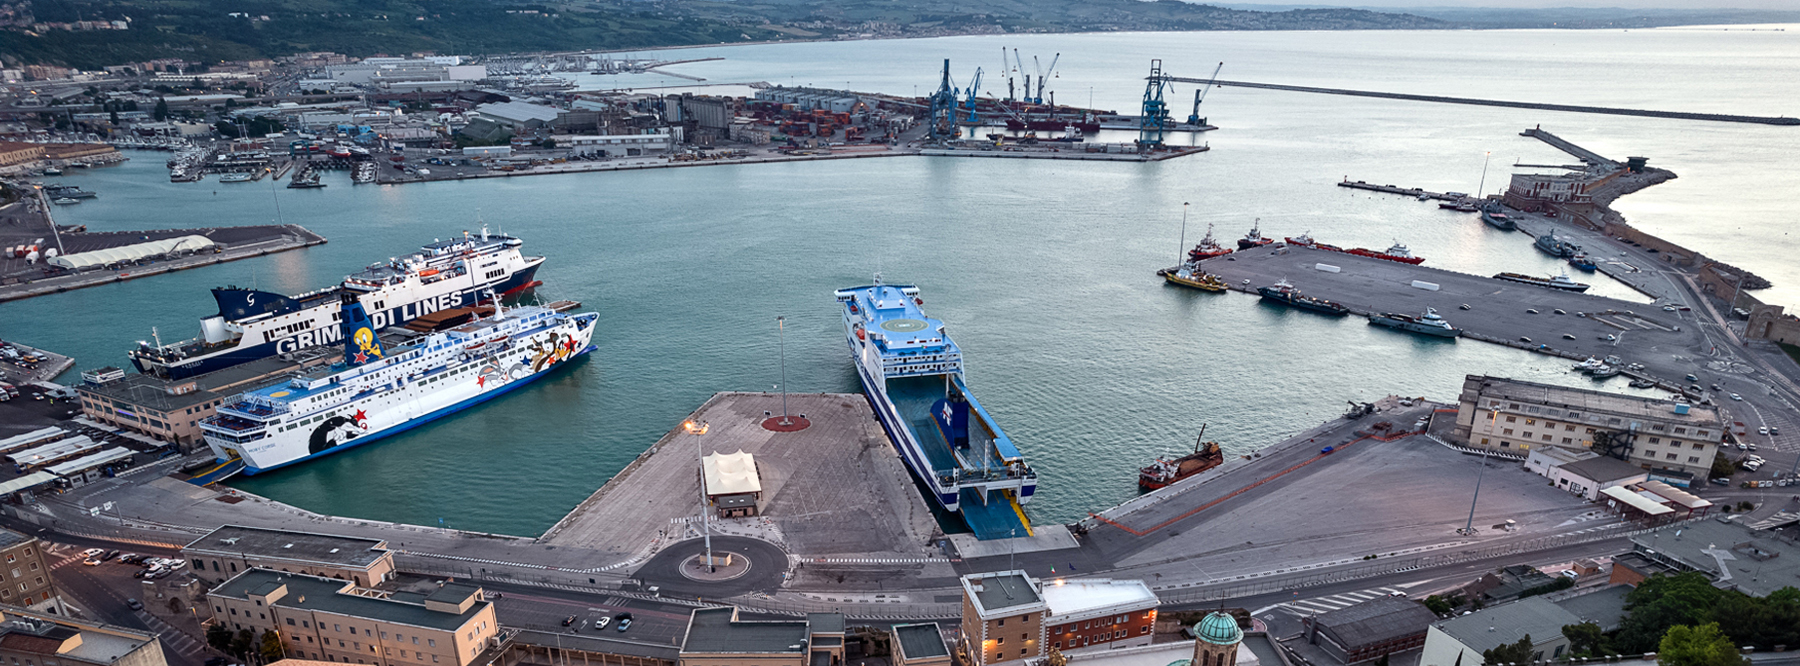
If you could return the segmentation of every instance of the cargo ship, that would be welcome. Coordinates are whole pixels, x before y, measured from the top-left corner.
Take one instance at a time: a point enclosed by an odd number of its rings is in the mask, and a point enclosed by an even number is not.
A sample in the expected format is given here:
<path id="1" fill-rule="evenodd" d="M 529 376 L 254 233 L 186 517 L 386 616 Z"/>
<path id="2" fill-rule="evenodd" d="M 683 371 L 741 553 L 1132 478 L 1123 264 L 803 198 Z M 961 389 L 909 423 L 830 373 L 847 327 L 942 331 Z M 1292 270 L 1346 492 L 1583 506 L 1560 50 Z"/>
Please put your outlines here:
<path id="1" fill-rule="evenodd" d="M 1512 218 L 1504 212 L 1501 205 L 1497 202 L 1490 202 L 1481 208 L 1481 219 L 1489 225 L 1499 229 L 1510 231 L 1517 229 L 1516 224 Z"/>
<path id="2" fill-rule="evenodd" d="M 1553 232 L 1537 236 L 1534 242 L 1534 246 L 1544 252 L 1558 258 L 1569 258 L 1581 251 L 1580 247 L 1556 237 Z"/>
<path id="3" fill-rule="evenodd" d="M 1407 246 L 1396 241 L 1392 246 L 1384 251 L 1377 251 L 1364 248 L 1353 248 L 1345 252 L 1349 254 L 1415 265 L 1422 263 L 1425 259 L 1411 254 L 1410 250 Z"/>
<path id="4" fill-rule="evenodd" d="M 1461 335 L 1461 329 L 1455 328 L 1437 314 L 1434 308 L 1428 308 L 1422 316 L 1388 313 L 1369 315 L 1369 324 L 1389 327 L 1399 330 L 1437 337 L 1455 338 Z"/>
<path id="5" fill-rule="evenodd" d="M 374 332 L 380 325 L 368 315 L 356 294 L 342 293 L 339 298 L 342 362 L 316 367 L 277 385 L 239 394 L 218 407 L 215 414 L 200 421 L 203 438 L 219 461 L 252 475 L 363 445 L 456 413 L 524 386 L 590 352 L 597 313 L 564 314 L 536 306 L 498 310 L 493 316 L 387 348 Z"/>
<path id="6" fill-rule="evenodd" d="M 1310 236 L 1310 232 L 1294 237 L 1286 237 L 1284 240 L 1290 245 L 1295 246 L 1308 247 L 1314 249 L 1337 252 L 1346 252 L 1344 249 L 1338 246 L 1317 242 Z"/>
<path id="7" fill-rule="evenodd" d="M 212 289 L 219 313 L 201 320 L 201 336 L 168 345 L 143 341 L 128 354 L 139 371 L 169 379 L 181 379 L 262 358 L 338 342 L 339 295 L 354 294 L 379 328 L 400 326 L 417 317 L 444 309 L 476 305 L 486 295 L 508 296 L 538 283 L 533 278 L 545 257 L 527 257 L 519 251 L 524 241 L 504 235 L 490 235 L 484 227 L 479 234 L 430 243 L 411 255 L 374 264 L 346 278 L 339 285 L 293 296 L 235 286 Z"/>
<path id="8" fill-rule="evenodd" d="M 1584 292 L 1591 287 L 1587 284 L 1576 282 L 1564 272 L 1549 278 L 1543 278 L 1534 276 L 1508 272 L 1498 274 L 1492 277 L 1500 280 L 1554 289 L 1577 292 Z"/>
<path id="9" fill-rule="evenodd" d="M 1195 247 L 1188 252 L 1189 260 L 1195 262 L 1232 253 L 1234 250 L 1220 245 L 1216 240 L 1213 234 L 1213 225 L 1209 224 L 1207 232 Z"/>
<path id="10" fill-rule="evenodd" d="M 843 305 L 842 315 L 852 359 L 870 405 L 904 461 L 941 509 L 959 514 L 981 540 L 1031 535 L 1031 527 L 1022 507 L 1035 495 L 1037 475 L 1010 439 L 976 399 L 964 381 L 962 352 L 946 333 L 944 322 L 924 316 L 917 286 L 885 285 L 878 279 L 871 285 L 838 290 L 833 294 Z"/>
<path id="11" fill-rule="evenodd" d="M 1274 239 L 1263 237 L 1259 229 L 1259 219 L 1244 237 L 1238 240 L 1238 250 L 1242 251 L 1271 244 L 1274 242 Z"/>
<path id="12" fill-rule="evenodd" d="M 1347 307 L 1331 301 L 1303 295 L 1299 290 L 1284 279 L 1271 286 L 1260 287 L 1258 291 L 1262 299 L 1300 309 L 1332 315 L 1346 315 L 1349 311 Z"/>
<path id="13" fill-rule="evenodd" d="M 1172 460 L 1161 458 L 1139 470 L 1138 486 L 1143 490 L 1156 490 L 1174 484 L 1210 469 L 1217 467 L 1223 463 L 1223 453 L 1218 443 L 1211 441 L 1203 442 L 1204 426 L 1201 435 L 1197 439 L 1192 453 Z"/>

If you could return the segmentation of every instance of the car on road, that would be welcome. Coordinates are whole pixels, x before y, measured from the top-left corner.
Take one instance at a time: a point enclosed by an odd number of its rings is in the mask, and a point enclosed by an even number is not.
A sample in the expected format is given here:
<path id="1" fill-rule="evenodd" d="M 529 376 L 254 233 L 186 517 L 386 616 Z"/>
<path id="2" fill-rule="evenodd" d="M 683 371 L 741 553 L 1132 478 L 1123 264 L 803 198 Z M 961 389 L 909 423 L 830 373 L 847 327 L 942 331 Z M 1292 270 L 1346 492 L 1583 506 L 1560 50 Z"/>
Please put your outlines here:
<path id="1" fill-rule="evenodd" d="M 1529 308 L 1525 311 L 1529 314 L 1539 314 L 1539 311 L 1535 309 Z"/>
<path id="2" fill-rule="evenodd" d="M 1565 334 L 1561 337 L 1568 340 L 1575 340 L 1577 337 L 1572 334 Z"/>
<path id="3" fill-rule="evenodd" d="M 573 625 L 577 618 L 574 615 L 570 615 L 562 621 L 562 626 L 567 627 Z"/>
<path id="4" fill-rule="evenodd" d="M 1769 431 L 1768 427 L 1759 427 L 1759 434 L 1764 435 L 1768 435 Z"/>
<path id="5" fill-rule="evenodd" d="M 1742 397 L 1738 394 L 1732 393 L 1728 395 L 1732 400 L 1737 401 L 1742 401 Z"/>
<path id="6" fill-rule="evenodd" d="M 110 550 L 103 554 L 100 558 L 103 562 L 111 560 L 119 555 L 120 551 L 116 550 Z"/>
<path id="7" fill-rule="evenodd" d="M 106 552 L 102 549 L 98 548 L 89 548 L 81 552 L 81 556 L 85 558 L 89 558 L 98 556 Z"/>
<path id="8" fill-rule="evenodd" d="M 83 564 L 87 566 L 97 566 L 103 562 L 99 557 L 90 557 L 84 560 Z"/>
<path id="9" fill-rule="evenodd" d="M 1533 341 L 1528 337 L 1521 336 L 1519 339 L 1521 342 L 1529 344 Z"/>
<path id="10" fill-rule="evenodd" d="M 128 598 L 126 601 L 126 605 L 133 610 L 142 610 L 144 607 L 140 601 L 134 598 Z"/>
<path id="11" fill-rule="evenodd" d="M 1773 436 L 1779 435 L 1779 430 L 1777 426 L 1769 426 L 1769 434 Z"/>
<path id="12" fill-rule="evenodd" d="M 1758 446 L 1753 443 L 1749 443 L 1751 444 L 1747 444 L 1748 450 L 1753 452 L 1758 450 Z"/>
<path id="13" fill-rule="evenodd" d="M 1566 311 L 1559 309 L 1553 309 L 1553 313 L 1557 315 L 1567 315 Z"/>
<path id="14" fill-rule="evenodd" d="M 1458 307 L 1462 310 L 1471 310 L 1471 306 L 1467 304 L 1462 304 Z"/>
<path id="15" fill-rule="evenodd" d="M 628 630 L 632 622 L 631 618 L 623 618 L 618 621 L 616 627 L 618 632 L 624 632 Z"/>
<path id="16" fill-rule="evenodd" d="M 1665 305 L 1662 309 L 1668 312 L 1673 312 L 1678 311 L 1676 307 L 1672 305 Z"/>
<path id="17" fill-rule="evenodd" d="M 593 629 L 597 631 L 604 629 L 611 621 L 611 616 L 602 616 L 593 621 Z"/>
<path id="18" fill-rule="evenodd" d="M 1745 442 L 1739 442 L 1736 447 L 1740 450 L 1747 450 L 1748 446 Z"/>

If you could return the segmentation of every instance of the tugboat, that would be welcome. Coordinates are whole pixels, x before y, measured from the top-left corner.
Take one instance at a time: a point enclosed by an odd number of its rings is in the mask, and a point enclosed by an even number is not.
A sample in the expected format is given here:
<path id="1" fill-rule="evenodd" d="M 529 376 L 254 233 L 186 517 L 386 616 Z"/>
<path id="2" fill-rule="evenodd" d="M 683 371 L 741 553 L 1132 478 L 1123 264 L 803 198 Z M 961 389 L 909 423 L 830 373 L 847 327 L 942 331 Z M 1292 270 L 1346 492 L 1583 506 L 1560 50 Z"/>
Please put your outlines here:
<path id="1" fill-rule="evenodd" d="M 1188 262 L 1178 267 L 1159 270 L 1158 274 L 1164 277 L 1167 282 L 1174 284 L 1211 292 L 1222 292 L 1228 290 L 1228 285 L 1222 278 L 1202 270 L 1197 262 Z"/>
<path id="2" fill-rule="evenodd" d="M 1217 243 L 1213 235 L 1213 226 L 1209 224 L 1208 231 L 1202 239 L 1188 254 L 1189 260 L 1195 262 L 1214 257 L 1230 254 L 1233 250 L 1222 246 Z"/>
<path id="3" fill-rule="evenodd" d="M 1285 280 L 1281 280 L 1274 285 L 1259 288 L 1258 292 L 1262 299 L 1296 308 L 1337 316 L 1348 315 L 1349 308 L 1328 300 L 1302 295 L 1299 290 Z"/>
<path id="4" fill-rule="evenodd" d="M 1501 230 L 1511 231 L 1517 228 L 1515 222 L 1503 210 L 1501 205 L 1497 202 L 1490 202 L 1481 208 L 1481 217 L 1484 222 Z"/>
<path id="5" fill-rule="evenodd" d="M 1541 235 L 1534 241 L 1534 246 L 1552 256 L 1559 258 L 1567 258 L 1572 257 L 1580 251 L 1580 247 L 1556 237 L 1554 233 Z"/>
<path id="6" fill-rule="evenodd" d="M 1494 279 L 1574 292 L 1584 292 L 1591 287 L 1587 284 L 1575 282 L 1564 272 L 1550 278 L 1545 278 L 1509 272 L 1495 275 Z"/>
<path id="7" fill-rule="evenodd" d="M 1415 317 L 1410 315 L 1387 313 L 1369 316 L 1370 324 L 1390 327 L 1399 330 L 1433 336 L 1451 338 L 1459 337 L 1462 331 L 1452 326 L 1438 315 L 1434 308 L 1428 307 L 1424 315 Z"/>
<path id="8" fill-rule="evenodd" d="M 1151 464 L 1140 469 L 1138 482 L 1139 488 L 1146 491 L 1159 489 L 1171 485 L 1218 466 L 1223 462 L 1222 450 L 1217 442 L 1203 441 L 1204 425 L 1192 453 L 1172 460 L 1159 458 Z"/>
<path id="9" fill-rule="evenodd" d="M 1349 254 L 1415 265 L 1422 263 L 1425 258 L 1413 256 L 1407 246 L 1396 241 L 1391 247 L 1384 251 L 1377 251 L 1364 248 L 1354 248 L 1347 251 Z"/>
<path id="10" fill-rule="evenodd" d="M 251 178 L 251 174 L 247 173 L 227 173 L 219 177 L 218 182 L 225 183 L 250 182 Z"/>
<path id="11" fill-rule="evenodd" d="M 1579 251 L 1569 258 L 1568 263 L 1579 270 L 1586 272 L 1596 272 L 1597 266 L 1587 253 Z"/>
<path id="12" fill-rule="evenodd" d="M 1260 222 L 1259 218 L 1253 225 L 1252 229 L 1242 238 L 1238 240 L 1238 250 L 1241 251 L 1274 243 L 1274 239 L 1266 238 L 1261 235 L 1259 227 Z"/>

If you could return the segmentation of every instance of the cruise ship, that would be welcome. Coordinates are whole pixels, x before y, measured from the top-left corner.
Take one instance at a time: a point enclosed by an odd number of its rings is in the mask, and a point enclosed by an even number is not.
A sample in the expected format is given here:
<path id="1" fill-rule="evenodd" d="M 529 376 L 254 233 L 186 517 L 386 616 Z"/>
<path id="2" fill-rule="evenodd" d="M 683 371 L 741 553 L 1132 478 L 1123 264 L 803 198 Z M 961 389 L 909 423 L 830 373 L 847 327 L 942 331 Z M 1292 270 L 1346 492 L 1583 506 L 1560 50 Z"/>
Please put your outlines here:
<path id="1" fill-rule="evenodd" d="M 478 233 L 434 242 L 409 255 L 370 266 L 346 278 L 340 285 L 294 296 L 234 287 L 212 289 L 219 313 L 201 320 L 201 336 L 172 344 L 142 341 L 129 354 L 138 371 L 170 379 L 181 379 L 262 358 L 338 342 L 339 296 L 352 293 L 370 315 L 376 329 L 403 325 L 417 317 L 444 309 L 473 306 L 486 294 L 508 295 L 535 285 L 534 275 L 545 259 L 521 254 L 522 239 L 490 234 L 485 227 Z"/>
<path id="2" fill-rule="evenodd" d="M 222 464 L 242 466 L 242 473 L 254 474 L 341 451 L 422 425 L 499 396 L 539 378 L 594 349 L 590 344 L 597 313 L 566 314 L 535 306 L 498 310 L 494 315 L 386 349 L 375 333 L 378 326 L 351 292 L 340 296 L 342 362 L 316 368 L 276 385 L 240 394 L 218 407 L 216 414 L 200 421 L 204 439 Z"/>
<path id="3" fill-rule="evenodd" d="M 843 305 L 843 318 L 849 346 L 868 401 L 906 463 L 943 509 L 960 514 L 979 539 L 991 539 L 1030 536 L 1033 532 L 1021 505 L 1030 501 L 1036 490 L 1037 476 L 1013 443 L 971 393 L 965 382 L 961 350 L 945 332 L 944 322 L 924 316 L 916 286 L 884 285 L 877 279 L 875 284 L 836 291 L 835 296 Z"/>

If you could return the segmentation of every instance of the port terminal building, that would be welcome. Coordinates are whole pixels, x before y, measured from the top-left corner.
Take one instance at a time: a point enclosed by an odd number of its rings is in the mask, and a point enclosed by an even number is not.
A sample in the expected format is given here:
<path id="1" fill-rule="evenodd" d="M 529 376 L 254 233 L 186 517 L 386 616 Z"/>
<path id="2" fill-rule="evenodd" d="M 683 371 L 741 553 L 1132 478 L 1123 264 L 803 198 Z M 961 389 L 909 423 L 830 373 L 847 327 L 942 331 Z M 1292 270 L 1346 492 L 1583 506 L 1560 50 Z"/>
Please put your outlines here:
<path id="1" fill-rule="evenodd" d="M 30 662 L 47 666 L 167 666 L 162 644 L 156 635 L 132 629 L 83 620 L 74 620 L 63 615 L 51 615 L 8 606 L 0 611 L 0 660 Z"/>
<path id="2" fill-rule="evenodd" d="M 761 666 L 841 666 L 844 661 L 845 623 L 843 615 L 834 613 L 810 613 L 805 619 L 789 620 L 755 621 L 741 619 L 735 606 L 693 609 L 679 649 L 679 666 L 740 666 L 746 664 Z"/>
<path id="3" fill-rule="evenodd" d="M 250 569 L 260 568 L 353 582 L 360 587 L 372 587 L 393 578 L 395 569 L 393 554 L 387 547 L 386 540 L 229 525 L 221 527 L 183 547 L 181 556 L 190 561 L 194 575 L 210 585 L 217 585 Z"/>
<path id="4" fill-rule="evenodd" d="M 1472 448 L 1491 450 L 1517 458 L 1529 456 L 1531 450 L 1548 447 L 1584 450 L 1621 460 L 1646 470 L 1651 478 L 1684 488 L 1706 480 L 1727 431 L 1716 407 L 1669 400 L 1611 393 L 1486 376 L 1467 375 L 1460 396 L 1452 438 Z"/>
<path id="5" fill-rule="evenodd" d="M 206 593 L 206 603 L 214 620 L 235 631 L 249 629 L 260 635 L 271 631 L 279 634 L 286 656 L 297 659 L 390 666 L 470 666 L 500 633 L 495 611 L 479 586 L 451 582 L 428 592 L 386 590 L 361 587 L 351 581 L 255 568 L 242 572 Z"/>
<path id="6" fill-rule="evenodd" d="M 1085 648 L 1104 650 L 1150 645 L 1159 598 L 1140 580 L 1076 579 L 1038 580 L 1019 570 L 962 576 L 963 600 L 962 627 L 964 648 L 977 664 L 984 665 L 1045 657 L 1052 649 L 1072 655 Z"/>

